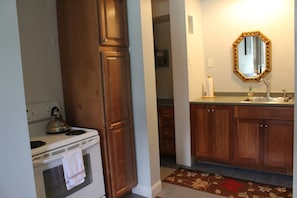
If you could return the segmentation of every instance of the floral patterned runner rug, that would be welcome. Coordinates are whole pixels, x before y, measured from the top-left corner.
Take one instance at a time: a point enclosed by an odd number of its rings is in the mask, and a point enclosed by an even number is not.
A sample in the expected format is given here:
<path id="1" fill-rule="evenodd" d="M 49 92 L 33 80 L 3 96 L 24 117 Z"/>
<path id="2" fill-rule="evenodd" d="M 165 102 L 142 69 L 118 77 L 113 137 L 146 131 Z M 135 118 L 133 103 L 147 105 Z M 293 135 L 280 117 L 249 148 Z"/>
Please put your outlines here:
<path id="1" fill-rule="evenodd" d="M 283 187 L 257 183 L 251 181 L 247 181 L 219 175 L 181 168 L 178 168 L 175 172 L 171 173 L 168 177 L 163 180 L 163 182 L 182 186 L 223 196 L 231 198 L 288 198 L 292 197 L 292 189 Z"/>

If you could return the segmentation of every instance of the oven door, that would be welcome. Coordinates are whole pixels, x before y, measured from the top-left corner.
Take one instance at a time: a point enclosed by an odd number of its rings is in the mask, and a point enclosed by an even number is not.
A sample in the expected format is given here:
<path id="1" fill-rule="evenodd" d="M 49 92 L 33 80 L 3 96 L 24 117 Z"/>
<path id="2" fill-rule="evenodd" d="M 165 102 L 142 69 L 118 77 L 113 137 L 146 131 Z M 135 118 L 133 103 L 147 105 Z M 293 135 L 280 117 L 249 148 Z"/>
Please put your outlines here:
<path id="1" fill-rule="evenodd" d="M 84 197 L 93 198 L 100 198 L 105 197 L 105 189 L 104 185 L 103 176 L 101 156 L 100 146 L 98 142 L 86 145 L 82 149 L 84 163 L 86 174 L 85 181 L 81 184 L 69 190 L 67 190 L 65 182 L 62 161 L 62 153 L 56 155 L 55 157 L 38 159 L 33 161 L 35 182 L 37 195 L 38 198 L 60 198 L 64 197 L 75 198 L 80 198 Z M 71 145 L 69 146 L 73 148 L 76 146 Z"/>

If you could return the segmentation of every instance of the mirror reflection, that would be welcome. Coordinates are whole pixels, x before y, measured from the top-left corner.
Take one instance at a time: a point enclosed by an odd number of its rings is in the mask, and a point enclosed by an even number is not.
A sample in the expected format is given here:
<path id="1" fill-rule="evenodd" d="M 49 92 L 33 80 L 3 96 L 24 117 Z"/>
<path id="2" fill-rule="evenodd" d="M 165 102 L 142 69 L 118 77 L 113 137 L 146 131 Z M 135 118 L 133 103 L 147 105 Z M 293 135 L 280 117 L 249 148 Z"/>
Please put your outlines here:
<path id="1" fill-rule="evenodd" d="M 260 32 L 256 31 L 257 32 L 245 32 L 240 35 L 233 44 L 234 66 L 234 72 L 238 77 L 244 81 L 258 81 L 262 78 L 269 72 L 271 71 L 270 59 L 271 47 L 271 43 L 269 39 Z"/>

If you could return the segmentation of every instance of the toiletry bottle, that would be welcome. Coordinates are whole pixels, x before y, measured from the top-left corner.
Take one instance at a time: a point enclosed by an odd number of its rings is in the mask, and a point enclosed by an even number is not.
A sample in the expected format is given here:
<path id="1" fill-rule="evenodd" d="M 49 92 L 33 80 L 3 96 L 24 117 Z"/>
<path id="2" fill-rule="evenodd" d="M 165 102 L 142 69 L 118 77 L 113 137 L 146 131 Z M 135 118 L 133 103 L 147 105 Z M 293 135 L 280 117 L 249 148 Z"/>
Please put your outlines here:
<path id="1" fill-rule="evenodd" d="M 254 95 L 251 87 L 249 87 L 248 96 L 249 99 L 253 97 L 253 95 Z"/>

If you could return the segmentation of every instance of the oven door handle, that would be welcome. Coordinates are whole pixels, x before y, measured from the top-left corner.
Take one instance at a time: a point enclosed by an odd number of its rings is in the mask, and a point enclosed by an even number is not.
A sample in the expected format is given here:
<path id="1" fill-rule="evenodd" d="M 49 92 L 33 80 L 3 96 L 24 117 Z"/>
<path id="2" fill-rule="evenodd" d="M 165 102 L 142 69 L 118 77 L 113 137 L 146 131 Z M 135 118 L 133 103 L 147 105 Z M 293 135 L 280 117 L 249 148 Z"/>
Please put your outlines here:
<path id="1" fill-rule="evenodd" d="M 38 166 L 51 163 L 52 162 L 63 158 L 63 153 L 74 148 L 80 147 L 82 151 L 87 149 L 97 144 L 99 144 L 99 138 L 98 139 L 97 137 L 92 139 L 86 140 L 88 142 L 84 143 L 81 142 L 76 145 L 78 146 L 70 146 L 64 149 L 64 152 L 60 152 L 59 154 L 56 154 L 52 156 L 46 156 L 48 157 L 41 156 L 40 158 L 34 159 L 32 160 L 33 166 Z M 101 145 L 97 145 L 99 146 Z"/>

